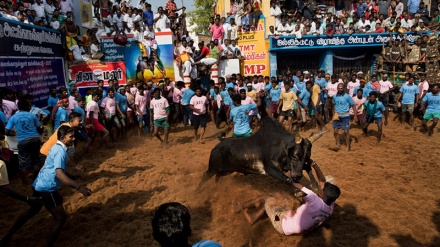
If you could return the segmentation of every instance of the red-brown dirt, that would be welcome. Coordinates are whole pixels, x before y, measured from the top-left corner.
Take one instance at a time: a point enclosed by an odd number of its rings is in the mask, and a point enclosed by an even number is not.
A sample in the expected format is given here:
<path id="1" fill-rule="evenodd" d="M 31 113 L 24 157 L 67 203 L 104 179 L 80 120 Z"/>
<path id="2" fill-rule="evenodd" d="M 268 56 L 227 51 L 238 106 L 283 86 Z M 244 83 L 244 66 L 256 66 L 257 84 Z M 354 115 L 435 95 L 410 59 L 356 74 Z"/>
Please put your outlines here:
<path id="1" fill-rule="evenodd" d="M 61 193 L 64 197 L 64 205 L 69 215 L 68 220 L 55 246 L 158 246 L 152 238 L 151 220 L 154 209 L 164 202 L 177 201 L 187 206 L 192 216 L 193 242 L 203 239 L 216 240 L 224 246 L 370 246 L 440 246 L 440 182 L 439 178 L 440 133 L 437 129 L 432 137 L 427 137 L 393 121 L 383 129 L 385 136 L 380 144 L 376 144 L 376 126 L 370 125 L 370 136 L 361 138 L 361 129 L 355 126 L 351 131 L 354 136 L 359 137 L 358 143 L 353 143 L 351 152 L 342 151 L 336 152 L 329 150 L 335 145 L 331 130 L 313 145 L 312 158 L 318 163 L 325 174 L 333 176 L 342 192 L 331 218 L 316 231 L 306 236 L 283 236 L 277 233 L 267 218 L 259 221 L 251 227 L 241 213 L 234 213 L 231 206 L 234 200 L 241 202 L 261 196 L 279 192 L 293 204 L 299 204 L 293 197 L 292 188 L 268 176 L 233 174 L 222 178 L 216 186 L 214 179 L 207 182 L 200 193 L 193 192 L 207 167 L 210 151 L 218 142 L 216 135 L 219 131 L 211 124 L 207 127 L 206 144 L 192 143 L 192 129 L 172 128 L 169 149 L 159 149 L 157 139 L 140 140 L 132 135 L 128 143 L 120 143 L 121 148 L 103 151 L 93 151 L 90 157 L 82 162 L 88 169 L 82 177 L 94 194 L 86 199 L 73 189 L 62 186 Z M 26 224 L 13 238 L 11 246 L 42 246 L 53 222 L 49 213 L 44 209 Z M 17 217 L 28 208 L 25 204 L 4 196 L 0 202 L 0 237 L 4 236 Z M 17 178 L 13 177 L 11 182 L 13 186 L 29 195 L 31 187 L 23 187 Z M 308 136 L 312 131 L 308 131 L 302 136 Z M 284 198 L 278 198 L 282 204 Z M 305 175 L 304 182 L 308 181 Z"/>

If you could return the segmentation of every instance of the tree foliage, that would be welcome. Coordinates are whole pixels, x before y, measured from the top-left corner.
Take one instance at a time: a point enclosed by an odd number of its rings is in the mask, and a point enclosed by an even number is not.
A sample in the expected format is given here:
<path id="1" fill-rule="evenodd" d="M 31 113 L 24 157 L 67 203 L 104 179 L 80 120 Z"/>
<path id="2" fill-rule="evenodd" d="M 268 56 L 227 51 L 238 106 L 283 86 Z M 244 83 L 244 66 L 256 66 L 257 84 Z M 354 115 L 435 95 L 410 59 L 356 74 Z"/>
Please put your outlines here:
<path id="1" fill-rule="evenodd" d="M 211 0 L 195 0 L 194 5 L 196 7 L 194 11 L 189 11 L 188 15 L 191 19 L 189 24 L 192 25 L 196 24 L 197 25 L 194 31 L 197 34 L 209 34 L 209 18 L 211 17 L 212 13 L 212 7 L 213 1 Z"/>

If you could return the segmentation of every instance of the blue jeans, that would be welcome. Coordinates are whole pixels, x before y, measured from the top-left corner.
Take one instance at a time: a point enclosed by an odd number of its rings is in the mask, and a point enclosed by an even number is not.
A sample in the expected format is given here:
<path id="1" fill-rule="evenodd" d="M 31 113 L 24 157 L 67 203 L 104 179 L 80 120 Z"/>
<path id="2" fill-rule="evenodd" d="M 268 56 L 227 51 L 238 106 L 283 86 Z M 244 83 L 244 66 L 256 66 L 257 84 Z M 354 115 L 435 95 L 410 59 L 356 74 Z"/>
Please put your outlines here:
<path id="1" fill-rule="evenodd" d="M 187 105 L 183 105 L 183 114 L 184 112 L 183 121 L 185 127 L 188 126 L 188 120 L 191 120 L 192 122 L 192 109 L 191 111 L 190 106 L 189 104 Z"/>

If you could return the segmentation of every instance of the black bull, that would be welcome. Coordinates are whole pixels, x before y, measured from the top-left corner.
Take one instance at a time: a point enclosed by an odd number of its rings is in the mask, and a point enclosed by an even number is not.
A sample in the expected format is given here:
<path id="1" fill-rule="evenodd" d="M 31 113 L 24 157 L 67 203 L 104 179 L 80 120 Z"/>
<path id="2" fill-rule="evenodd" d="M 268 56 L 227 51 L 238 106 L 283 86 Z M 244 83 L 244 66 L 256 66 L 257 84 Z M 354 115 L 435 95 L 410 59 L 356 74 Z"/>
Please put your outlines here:
<path id="1" fill-rule="evenodd" d="M 266 174 L 292 186 L 292 181 L 298 182 L 302 177 L 302 171 L 305 170 L 308 174 L 314 186 L 317 185 L 316 180 L 312 174 L 312 170 L 309 163 L 311 154 L 312 143 L 326 132 L 321 132 L 306 139 L 301 138 L 298 132 L 291 134 L 277 121 L 271 118 L 265 118 L 262 123 L 262 127 L 253 135 L 249 137 L 239 138 L 225 138 L 212 149 L 210 156 L 208 169 L 204 174 L 199 184 L 198 189 L 200 189 L 205 182 L 216 175 L 216 182 L 223 176 L 236 172 L 247 174 Z M 290 178 L 283 173 L 290 170 Z"/>

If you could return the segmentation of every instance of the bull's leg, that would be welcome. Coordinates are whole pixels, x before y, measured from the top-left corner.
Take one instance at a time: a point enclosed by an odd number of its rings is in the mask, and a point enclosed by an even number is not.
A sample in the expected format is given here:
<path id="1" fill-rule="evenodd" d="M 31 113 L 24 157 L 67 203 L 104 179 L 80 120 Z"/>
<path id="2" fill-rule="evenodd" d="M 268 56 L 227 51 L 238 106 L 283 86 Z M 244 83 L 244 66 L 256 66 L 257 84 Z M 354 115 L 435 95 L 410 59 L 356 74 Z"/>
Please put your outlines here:
<path id="1" fill-rule="evenodd" d="M 204 183 L 210 179 L 214 174 L 208 170 L 205 172 L 204 172 L 203 176 L 198 186 L 195 190 L 196 191 L 200 191 L 200 190 Z"/>
<path id="2" fill-rule="evenodd" d="M 265 164 L 265 173 L 291 186 L 293 185 L 292 180 L 292 179 L 287 176 L 280 170 L 276 167 L 279 167 L 279 163 L 276 161 L 272 160 L 270 164 Z M 305 195 L 305 193 L 304 193 L 298 189 L 299 188 L 294 187 L 294 193 L 296 197 L 301 197 Z"/>
<path id="3" fill-rule="evenodd" d="M 313 172 L 314 171 L 310 170 L 307 172 L 311 182 L 311 186 L 313 190 L 317 191 L 319 190 L 318 183 L 313 174 Z"/>

